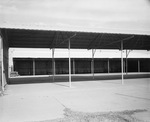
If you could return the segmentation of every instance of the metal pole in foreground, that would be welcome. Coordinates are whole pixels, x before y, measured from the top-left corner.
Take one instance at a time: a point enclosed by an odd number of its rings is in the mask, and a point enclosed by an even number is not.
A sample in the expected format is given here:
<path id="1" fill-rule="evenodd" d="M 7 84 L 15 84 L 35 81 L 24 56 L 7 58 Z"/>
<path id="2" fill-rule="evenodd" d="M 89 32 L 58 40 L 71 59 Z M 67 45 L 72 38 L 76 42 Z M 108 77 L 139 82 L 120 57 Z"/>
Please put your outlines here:
<path id="1" fill-rule="evenodd" d="M 124 80 L 123 71 L 123 41 L 121 41 L 121 66 L 122 78 L 122 86 L 124 84 Z"/>
<path id="2" fill-rule="evenodd" d="M 68 41 L 68 49 L 69 61 L 69 86 L 71 89 L 71 64 L 70 51 L 70 38 Z"/>

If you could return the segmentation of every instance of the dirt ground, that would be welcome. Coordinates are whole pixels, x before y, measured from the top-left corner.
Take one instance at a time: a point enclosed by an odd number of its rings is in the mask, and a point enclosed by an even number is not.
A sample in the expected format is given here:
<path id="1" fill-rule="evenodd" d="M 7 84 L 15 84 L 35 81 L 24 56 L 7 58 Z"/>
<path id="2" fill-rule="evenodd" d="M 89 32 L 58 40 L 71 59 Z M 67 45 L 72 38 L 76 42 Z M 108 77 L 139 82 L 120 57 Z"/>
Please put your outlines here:
<path id="1" fill-rule="evenodd" d="M 141 120 L 139 120 L 136 118 L 132 116 L 133 114 L 141 112 L 145 112 L 147 110 L 137 110 L 117 112 L 109 112 L 101 113 L 103 112 L 99 113 L 86 113 L 73 111 L 69 109 L 66 108 L 64 111 L 64 118 L 57 119 L 53 120 L 49 120 L 41 121 L 39 122 L 145 122 Z"/>

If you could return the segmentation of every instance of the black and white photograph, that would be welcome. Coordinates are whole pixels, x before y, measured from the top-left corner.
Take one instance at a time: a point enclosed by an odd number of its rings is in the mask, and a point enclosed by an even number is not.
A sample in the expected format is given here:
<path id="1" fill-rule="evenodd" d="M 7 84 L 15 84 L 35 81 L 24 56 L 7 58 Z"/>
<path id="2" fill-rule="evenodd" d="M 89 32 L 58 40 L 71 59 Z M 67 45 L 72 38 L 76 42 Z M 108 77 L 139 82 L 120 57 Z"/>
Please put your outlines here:
<path id="1" fill-rule="evenodd" d="M 0 122 L 150 122 L 150 0 L 0 0 Z"/>

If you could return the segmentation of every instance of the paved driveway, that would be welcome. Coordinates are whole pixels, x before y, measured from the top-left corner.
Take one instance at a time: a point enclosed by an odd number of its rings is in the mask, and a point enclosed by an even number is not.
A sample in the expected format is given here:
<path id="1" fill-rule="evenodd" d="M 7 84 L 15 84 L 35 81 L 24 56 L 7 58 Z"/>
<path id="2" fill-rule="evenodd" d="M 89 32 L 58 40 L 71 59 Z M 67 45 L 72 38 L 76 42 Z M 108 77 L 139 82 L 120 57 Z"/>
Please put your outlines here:
<path id="1" fill-rule="evenodd" d="M 149 77 L 144 79 L 126 79 L 124 85 L 121 85 L 121 80 L 104 80 L 90 81 L 72 82 L 72 88 L 68 87 L 69 83 L 67 82 L 46 83 L 32 84 L 10 85 L 7 86 L 4 97 L 0 97 L 0 122 L 21 122 L 47 120 L 59 118 L 63 118 L 64 109 L 69 108 L 75 111 L 88 112 L 96 112 L 119 111 L 128 110 L 145 109 L 149 111 L 144 115 L 137 115 L 141 119 L 145 119 L 150 120 L 150 118 L 147 118 L 150 113 L 150 81 Z"/>

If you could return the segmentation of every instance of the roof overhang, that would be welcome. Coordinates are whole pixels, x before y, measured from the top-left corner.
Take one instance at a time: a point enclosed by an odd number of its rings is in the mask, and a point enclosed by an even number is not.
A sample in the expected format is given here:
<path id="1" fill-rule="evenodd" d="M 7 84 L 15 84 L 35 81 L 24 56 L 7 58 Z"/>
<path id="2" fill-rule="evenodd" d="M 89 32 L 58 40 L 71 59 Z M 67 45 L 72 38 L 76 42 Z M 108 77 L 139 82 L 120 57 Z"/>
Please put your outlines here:
<path id="1" fill-rule="evenodd" d="M 121 42 L 123 42 L 123 49 L 138 50 L 150 50 L 150 37 L 149 35 L 145 35 L 125 34 L 105 33 L 80 32 L 72 31 L 56 31 L 40 30 L 12 29 L 1 29 L 2 34 L 6 37 L 9 43 L 9 47 L 22 48 L 68 48 L 68 41 L 70 40 L 72 49 L 121 49 Z"/>

